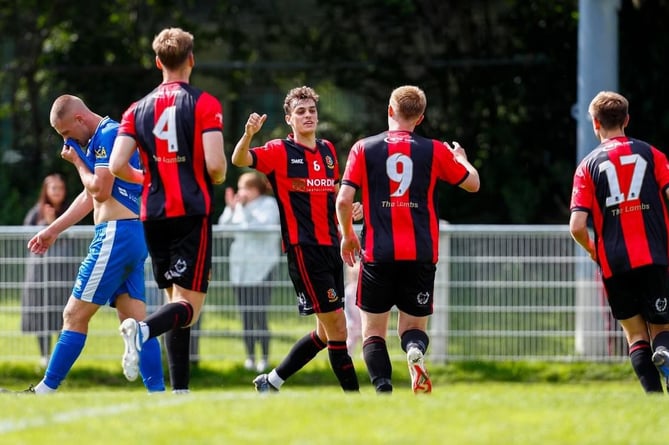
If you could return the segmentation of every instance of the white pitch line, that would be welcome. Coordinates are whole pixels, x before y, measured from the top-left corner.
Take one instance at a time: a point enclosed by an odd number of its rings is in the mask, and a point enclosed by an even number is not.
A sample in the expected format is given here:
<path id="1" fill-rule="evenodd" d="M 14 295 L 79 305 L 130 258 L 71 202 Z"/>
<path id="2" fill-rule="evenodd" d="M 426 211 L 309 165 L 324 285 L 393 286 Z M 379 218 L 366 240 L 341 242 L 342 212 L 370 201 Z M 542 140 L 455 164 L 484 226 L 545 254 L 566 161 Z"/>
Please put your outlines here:
<path id="1" fill-rule="evenodd" d="M 36 418 L 21 420 L 10 420 L 0 421 L 0 434 L 12 433 L 25 430 L 31 428 L 67 423 L 90 417 L 97 417 L 102 415 L 117 414 L 129 411 L 141 409 L 147 407 L 166 407 L 188 403 L 203 399 L 210 400 L 219 400 L 247 398 L 259 398 L 258 394 L 253 393 L 241 395 L 238 393 L 225 393 L 202 395 L 191 394 L 181 395 L 169 395 L 171 394 L 147 396 L 152 400 L 138 400 L 134 403 L 126 403 L 118 404 L 102 407 L 87 407 L 59 413 L 41 418 Z M 21 397 L 30 397 L 47 398 L 51 396 L 47 395 L 24 395 Z"/>

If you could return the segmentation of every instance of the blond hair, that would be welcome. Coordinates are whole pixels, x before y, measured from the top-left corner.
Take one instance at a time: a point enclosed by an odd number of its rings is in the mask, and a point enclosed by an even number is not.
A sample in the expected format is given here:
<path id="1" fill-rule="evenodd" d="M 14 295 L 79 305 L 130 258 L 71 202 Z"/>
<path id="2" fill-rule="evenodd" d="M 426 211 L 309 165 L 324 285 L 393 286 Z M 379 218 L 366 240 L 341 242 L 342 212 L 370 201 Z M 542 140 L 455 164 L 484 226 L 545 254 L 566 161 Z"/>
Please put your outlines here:
<path id="1" fill-rule="evenodd" d="M 165 28 L 154 38 L 152 45 L 153 50 L 163 66 L 169 70 L 173 70 L 178 68 L 185 63 L 189 56 L 193 51 L 194 38 L 192 34 L 179 28 Z"/>
<path id="2" fill-rule="evenodd" d="M 50 122 L 52 126 L 64 118 L 70 115 L 71 113 L 76 112 L 88 111 L 88 108 L 80 98 L 74 95 L 64 94 L 55 99 L 50 110 Z"/>
<path id="3" fill-rule="evenodd" d="M 423 90 L 418 87 L 410 85 L 404 85 L 393 90 L 390 97 L 390 104 L 395 112 L 403 119 L 408 121 L 417 119 L 424 114 L 427 104 L 427 99 Z"/>

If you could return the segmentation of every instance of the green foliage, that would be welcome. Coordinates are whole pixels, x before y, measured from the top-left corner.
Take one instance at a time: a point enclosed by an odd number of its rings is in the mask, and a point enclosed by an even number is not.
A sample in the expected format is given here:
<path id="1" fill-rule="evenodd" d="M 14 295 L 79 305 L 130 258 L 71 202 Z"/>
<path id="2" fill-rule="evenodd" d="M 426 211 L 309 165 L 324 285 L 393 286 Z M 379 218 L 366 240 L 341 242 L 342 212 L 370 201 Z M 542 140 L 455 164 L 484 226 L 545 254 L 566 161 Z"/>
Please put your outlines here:
<path id="1" fill-rule="evenodd" d="M 472 1 L 374 0 L 293 0 L 286 2 L 229 0 L 217 2 L 176 1 L 54 2 L 26 0 L 0 4 L 0 145 L 0 159 L 20 157 L 6 170 L 8 188 L 0 188 L 3 198 L 12 202 L 18 193 L 19 204 L 0 216 L 0 224 L 18 223 L 38 186 L 37 178 L 57 169 L 72 172 L 57 155 L 61 143 L 47 122 L 50 103 L 57 95 L 67 92 L 81 95 L 94 110 L 118 119 L 125 108 L 160 82 L 160 73 L 153 67 L 152 37 L 163 26 L 183 26 L 196 36 L 196 67 L 192 81 L 216 95 L 224 103 L 227 152 L 231 151 L 250 111 L 267 112 L 269 120 L 254 142 L 287 135 L 281 107 L 287 89 L 303 84 L 314 85 L 321 94 L 321 136 L 333 140 L 343 160 L 355 139 L 385 130 L 387 99 L 392 88 L 405 83 L 419 84 L 428 94 L 429 103 L 425 121 L 416 131 L 429 136 L 460 142 L 482 175 L 482 189 L 476 196 L 445 186 L 440 205 L 442 217 L 454 223 L 564 223 L 568 217 L 569 194 L 576 154 L 576 124 L 570 113 L 576 97 L 578 1 L 521 0 Z M 625 0 L 620 11 L 620 90 L 631 99 L 630 133 L 663 147 L 669 129 L 669 116 L 663 111 L 668 89 L 662 88 L 667 35 L 662 28 L 669 17 L 668 2 L 638 2 L 637 6 Z M 216 213 L 223 211 L 223 188 L 217 188 Z M 227 184 L 234 187 L 239 172 L 231 167 Z M 72 188 L 78 179 L 71 173 Z"/>
<path id="2" fill-rule="evenodd" d="M 466 383 L 473 384 L 489 382 L 584 384 L 591 382 L 626 382 L 639 385 L 629 363 L 598 363 L 580 362 L 566 363 L 515 361 L 511 362 L 463 361 L 444 364 L 426 363 L 435 386 L 445 386 L 455 383 Z M 76 363 L 61 388 L 64 393 L 73 389 L 100 388 L 143 388 L 141 381 L 128 383 L 121 373 L 119 361 L 99 361 L 84 360 Z M 243 368 L 241 361 L 206 361 L 192 368 L 191 387 L 195 389 L 249 387 L 256 374 Z M 339 387 L 327 360 L 318 359 L 311 362 L 291 378 L 286 387 Z M 41 379 L 43 370 L 37 368 L 33 365 L 22 363 L 5 363 L 0 368 L 0 387 L 16 389 L 26 387 L 31 383 L 35 384 Z M 410 386 L 406 363 L 397 361 L 393 363 L 394 387 L 401 388 Z M 367 391 L 370 385 L 364 362 L 358 360 L 355 364 L 361 386 Z"/>

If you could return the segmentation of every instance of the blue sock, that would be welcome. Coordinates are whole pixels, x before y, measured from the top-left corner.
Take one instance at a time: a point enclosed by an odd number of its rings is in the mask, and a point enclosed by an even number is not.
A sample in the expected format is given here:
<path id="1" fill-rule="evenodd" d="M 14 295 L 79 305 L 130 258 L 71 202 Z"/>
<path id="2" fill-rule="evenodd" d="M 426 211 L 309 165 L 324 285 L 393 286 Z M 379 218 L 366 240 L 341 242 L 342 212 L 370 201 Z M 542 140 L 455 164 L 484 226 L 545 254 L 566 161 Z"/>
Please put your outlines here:
<path id="1" fill-rule="evenodd" d="M 78 332 L 63 330 L 55 346 L 45 374 L 44 383 L 52 389 L 57 389 L 61 383 L 65 378 L 83 349 L 87 335 Z"/>
<path id="2" fill-rule="evenodd" d="M 149 339 L 144 343 L 140 352 L 140 360 L 139 364 L 140 372 L 142 376 L 144 384 L 149 392 L 165 391 L 164 375 L 163 370 L 160 343 L 156 337 Z"/>

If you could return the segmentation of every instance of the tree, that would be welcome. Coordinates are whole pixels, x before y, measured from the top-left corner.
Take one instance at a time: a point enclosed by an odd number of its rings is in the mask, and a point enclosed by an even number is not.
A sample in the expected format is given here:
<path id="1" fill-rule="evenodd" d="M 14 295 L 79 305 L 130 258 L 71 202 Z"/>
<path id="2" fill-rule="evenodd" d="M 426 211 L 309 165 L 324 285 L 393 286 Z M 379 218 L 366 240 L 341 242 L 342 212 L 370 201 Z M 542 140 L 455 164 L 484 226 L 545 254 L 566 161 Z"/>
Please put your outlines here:
<path id="1" fill-rule="evenodd" d="M 0 153 L 4 162 L 0 163 L 0 195 L 4 197 L 0 202 L 0 224 L 19 223 L 37 195 L 41 177 L 52 171 L 63 171 L 70 180 L 70 191 L 82 188 L 72 170 L 60 160 L 58 154 L 62 145 L 59 136 L 50 128 L 48 112 L 53 99 L 64 93 L 76 94 L 83 98 L 93 110 L 119 119 L 124 108 L 160 81 L 160 72 L 151 70 L 153 59 L 150 46 L 154 33 L 165 23 L 180 23 L 192 30 L 198 30 L 172 2 L 122 0 L 111 2 L 21 0 L 0 4 L 0 37 L 5 53 L 0 81 L 3 89 L 0 98 L 0 121 L 5 130 L 0 141 Z M 181 2 L 184 7 L 192 7 L 195 2 Z"/>
<path id="2" fill-rule="evenodd" d="M 48 110 L 54 96 L 66 91 L 82 95 L 94 109 L 118 119 L 125 108 L 160 81 L 150 46 L 154 34 L 164 26 L 182 26 L 196 35 L 196 66 L 192 82 L 216 95 L 224 103 L 226 149 L 231 152 L 250 110 L 271 115 L 258 140 L 287 135 L 281 107 L 285 93 L 292 87 L 308 83 L 321 94 L 319 135 L 334 141 L 343 163 L 349 148 L 357 138 L 386 129 L 385 111 L 391 89 L 409 83 L 421 86 L 429 96 L 426 118 L 417 131 L 429 136 L 462 143 L 482 177 L 482 190 L 475 196 L 444 186 L 440 205 L 442 217 L 454 223 L 566 223 L 572 178 L 576 160 L 576 124 L 570 113 L 576 98 L 578 0 L 473 0 L 467 3 L 453 0 L 319 0 L 183 2 L 121 0 L 111 3 L 18 0 L 0 6 L 0 35 L 4 59 L 0 82 L 0 150 L 6 160 L 10 148 L 21 156 L 16 164 L 0 163 L 0 224 L 19 223 L 37 189 L 36 177 L 55 169 L 69 172 L 56 155 L 61 143 L 48 124 Z M 666 34 L 662 32 L 669 10 L 666 0 L 644 1 L 636 6 L 625 0 L 620 13 L 621 91 L 631 99 L 631 131 L 661 146 L 669 127 L 669 118 L 664 117 L 665 90 L 662 83 Z M 223 211 L 223 190 L 217 187 L 216 212 Z M 232 168 L 227 183 L 236 184 L 237 170 Z"/>

